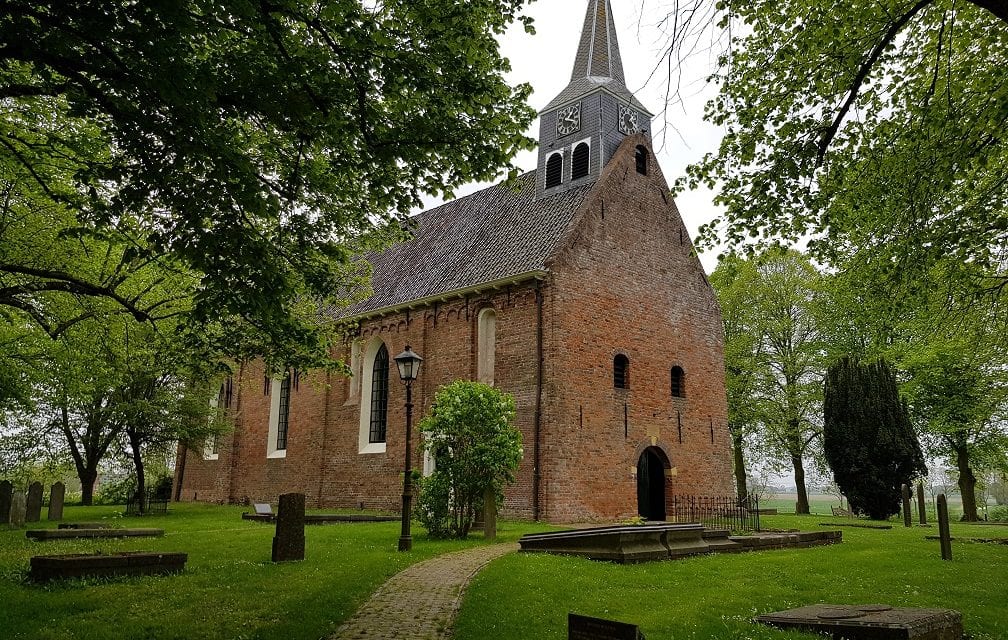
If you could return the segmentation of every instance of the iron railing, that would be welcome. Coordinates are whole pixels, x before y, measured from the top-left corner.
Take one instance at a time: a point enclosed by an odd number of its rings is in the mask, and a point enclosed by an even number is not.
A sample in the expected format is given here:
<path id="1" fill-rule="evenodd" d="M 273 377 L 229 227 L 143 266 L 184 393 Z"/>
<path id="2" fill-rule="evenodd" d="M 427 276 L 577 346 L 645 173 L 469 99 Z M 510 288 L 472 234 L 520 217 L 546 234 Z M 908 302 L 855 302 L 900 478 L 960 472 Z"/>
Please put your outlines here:
<path id="1" fill-rule="evenodd" d="M 158 494 L 153 487 L 147 489 L 144 495 L 134 491 L 127 500 L 125 515 L 167 514 L 168 495 Z"/>
<path id="2" fill-rule="evenodd" d="M 671 522 L 684 523 L 699 523 L 708 528 L 719 529 L 727 529 L 737 532 L 760 532 L 759 496 L 751 495 L 741 500 L 736 497 L 677 495 L 672 497 L 667 504 L 668 511 L 667 520 Z"/>

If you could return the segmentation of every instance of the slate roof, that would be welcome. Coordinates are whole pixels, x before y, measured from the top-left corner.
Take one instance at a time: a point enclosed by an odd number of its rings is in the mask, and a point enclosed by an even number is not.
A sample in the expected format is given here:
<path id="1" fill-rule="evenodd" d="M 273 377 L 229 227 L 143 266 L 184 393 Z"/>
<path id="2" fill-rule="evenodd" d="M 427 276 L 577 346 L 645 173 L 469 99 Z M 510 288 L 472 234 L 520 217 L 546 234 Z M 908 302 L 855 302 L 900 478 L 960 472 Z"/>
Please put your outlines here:
<path id="1" fill-rule="evenodd" d="M 536 199 L 536 171 L 522 174 L 517 180 L 518 192 L 514 186 L 502 183 L 423 212 L 410 219 L 415 228 L 412 239 L 369 257 L 373 269 L 371 297 L 343 311 L 342 317 L 351 317 L 542 270 L 576 211 L 594 184 L 587 184 L 550 197 Z"/>
<path id="2" fill-rule="evenodd" d="M 626 86 L 625 76 L 616 32 L 609 0 L 590 0 L 569 85 L 541 111 L 548 111 L 580 98 L 597 89 L 603 89 L 651 116 L 650 110 L 643 106 Z"/>

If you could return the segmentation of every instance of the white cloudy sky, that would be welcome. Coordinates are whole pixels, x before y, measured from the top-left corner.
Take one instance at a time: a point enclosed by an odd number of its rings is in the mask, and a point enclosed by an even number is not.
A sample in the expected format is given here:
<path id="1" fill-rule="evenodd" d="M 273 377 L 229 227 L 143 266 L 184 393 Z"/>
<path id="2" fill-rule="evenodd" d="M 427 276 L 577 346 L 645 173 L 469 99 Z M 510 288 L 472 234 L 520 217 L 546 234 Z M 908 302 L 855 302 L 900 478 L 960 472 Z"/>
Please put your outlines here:
<path id="1" fill-rule="evenodd" d="M 664 173 L 670 183 L 684 174 L 685 167 L 716 148 L 721 138 L 720 130 L 703 121 L 704 104 L 715 92 L 704 82 L 714 63 L 706 53 L 691 56 L 680 86 L 682 102 L 665 109 L 667 84 L 665 74 L 659 73 L 652 77 L 652 70 L 660 63 L 663 39 L 659 24 L 663 16 L 664 0 L 611 0 L 628 86 L 649 109 L 658 114 L 653 124 L 655 153 Z M 525 7 L 525 14 L 535 19 L 536 35 L 527 35 L 521 25 L 513 26 L 501 41 L 502 53 L 511 60 L 512 70 L 509 79 L 512 83 L 528 82 L 534 88 L 530 105 L 539 110 L 566 87 L 569 80 L 587 6 L 587 0 L 536 0 Z M 694 237 L 699 226 L 715 216 L 711 192 L 703 190 L 681 194 L 676 200 L 688 229 Z M 516 158 L 520 168 L 527 170 L 535 169 L 536 155 L 527 151 Z M 701 258 L 707 270 L 712 270 L 716 262 L 716 252 L 710 252 Z M 483 185 L 474 185 L 459 190 L 457 196 L 470 192 Z M 527 134 L 535 139 L 538 135 L 538 120 Z"/>

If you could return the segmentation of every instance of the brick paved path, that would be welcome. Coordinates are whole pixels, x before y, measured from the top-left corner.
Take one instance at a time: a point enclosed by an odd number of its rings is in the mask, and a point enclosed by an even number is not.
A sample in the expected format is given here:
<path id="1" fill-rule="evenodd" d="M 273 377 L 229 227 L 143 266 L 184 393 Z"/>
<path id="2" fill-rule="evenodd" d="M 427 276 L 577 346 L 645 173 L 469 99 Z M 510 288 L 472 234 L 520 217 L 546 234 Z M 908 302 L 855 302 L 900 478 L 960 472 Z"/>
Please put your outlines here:
<path id="1" fill-rule="evenodd" d="M 518 544 L 494 544 L 451 553 L 415 564 L 392 577 L 377 590 L 361 607 L 329 640 L 438 640 L 450 638 L 455 615 L 460 604 L 462 592 L 472 576 L 491 560 L 517 550 Z"/>

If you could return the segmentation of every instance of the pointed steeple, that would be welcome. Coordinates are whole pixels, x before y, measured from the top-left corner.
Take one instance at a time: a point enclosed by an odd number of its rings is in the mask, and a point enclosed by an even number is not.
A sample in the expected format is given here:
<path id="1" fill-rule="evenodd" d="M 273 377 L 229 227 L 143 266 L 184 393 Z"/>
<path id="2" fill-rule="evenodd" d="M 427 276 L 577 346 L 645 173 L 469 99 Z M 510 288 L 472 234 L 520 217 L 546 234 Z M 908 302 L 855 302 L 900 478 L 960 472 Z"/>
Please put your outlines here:
<path id="1" fill-rule="evenodd" d="M 613 23 L 611 8 L 609 0 L 590 0 L 586 15 L 579 46 L 571 78 L 572 82 L 585 77 L 611 78 L 625 84 L 625 80 L 616 31 Z"/>
<path id="2" fill-rule="evenodd" d="M 542 110 L 545 112 L 582 97 L 599 88 L 652 117 L 652 113 L 640 103 L 627 87 L 610 0 L 589 0 L 583 27 L 569 85 Z"/>

